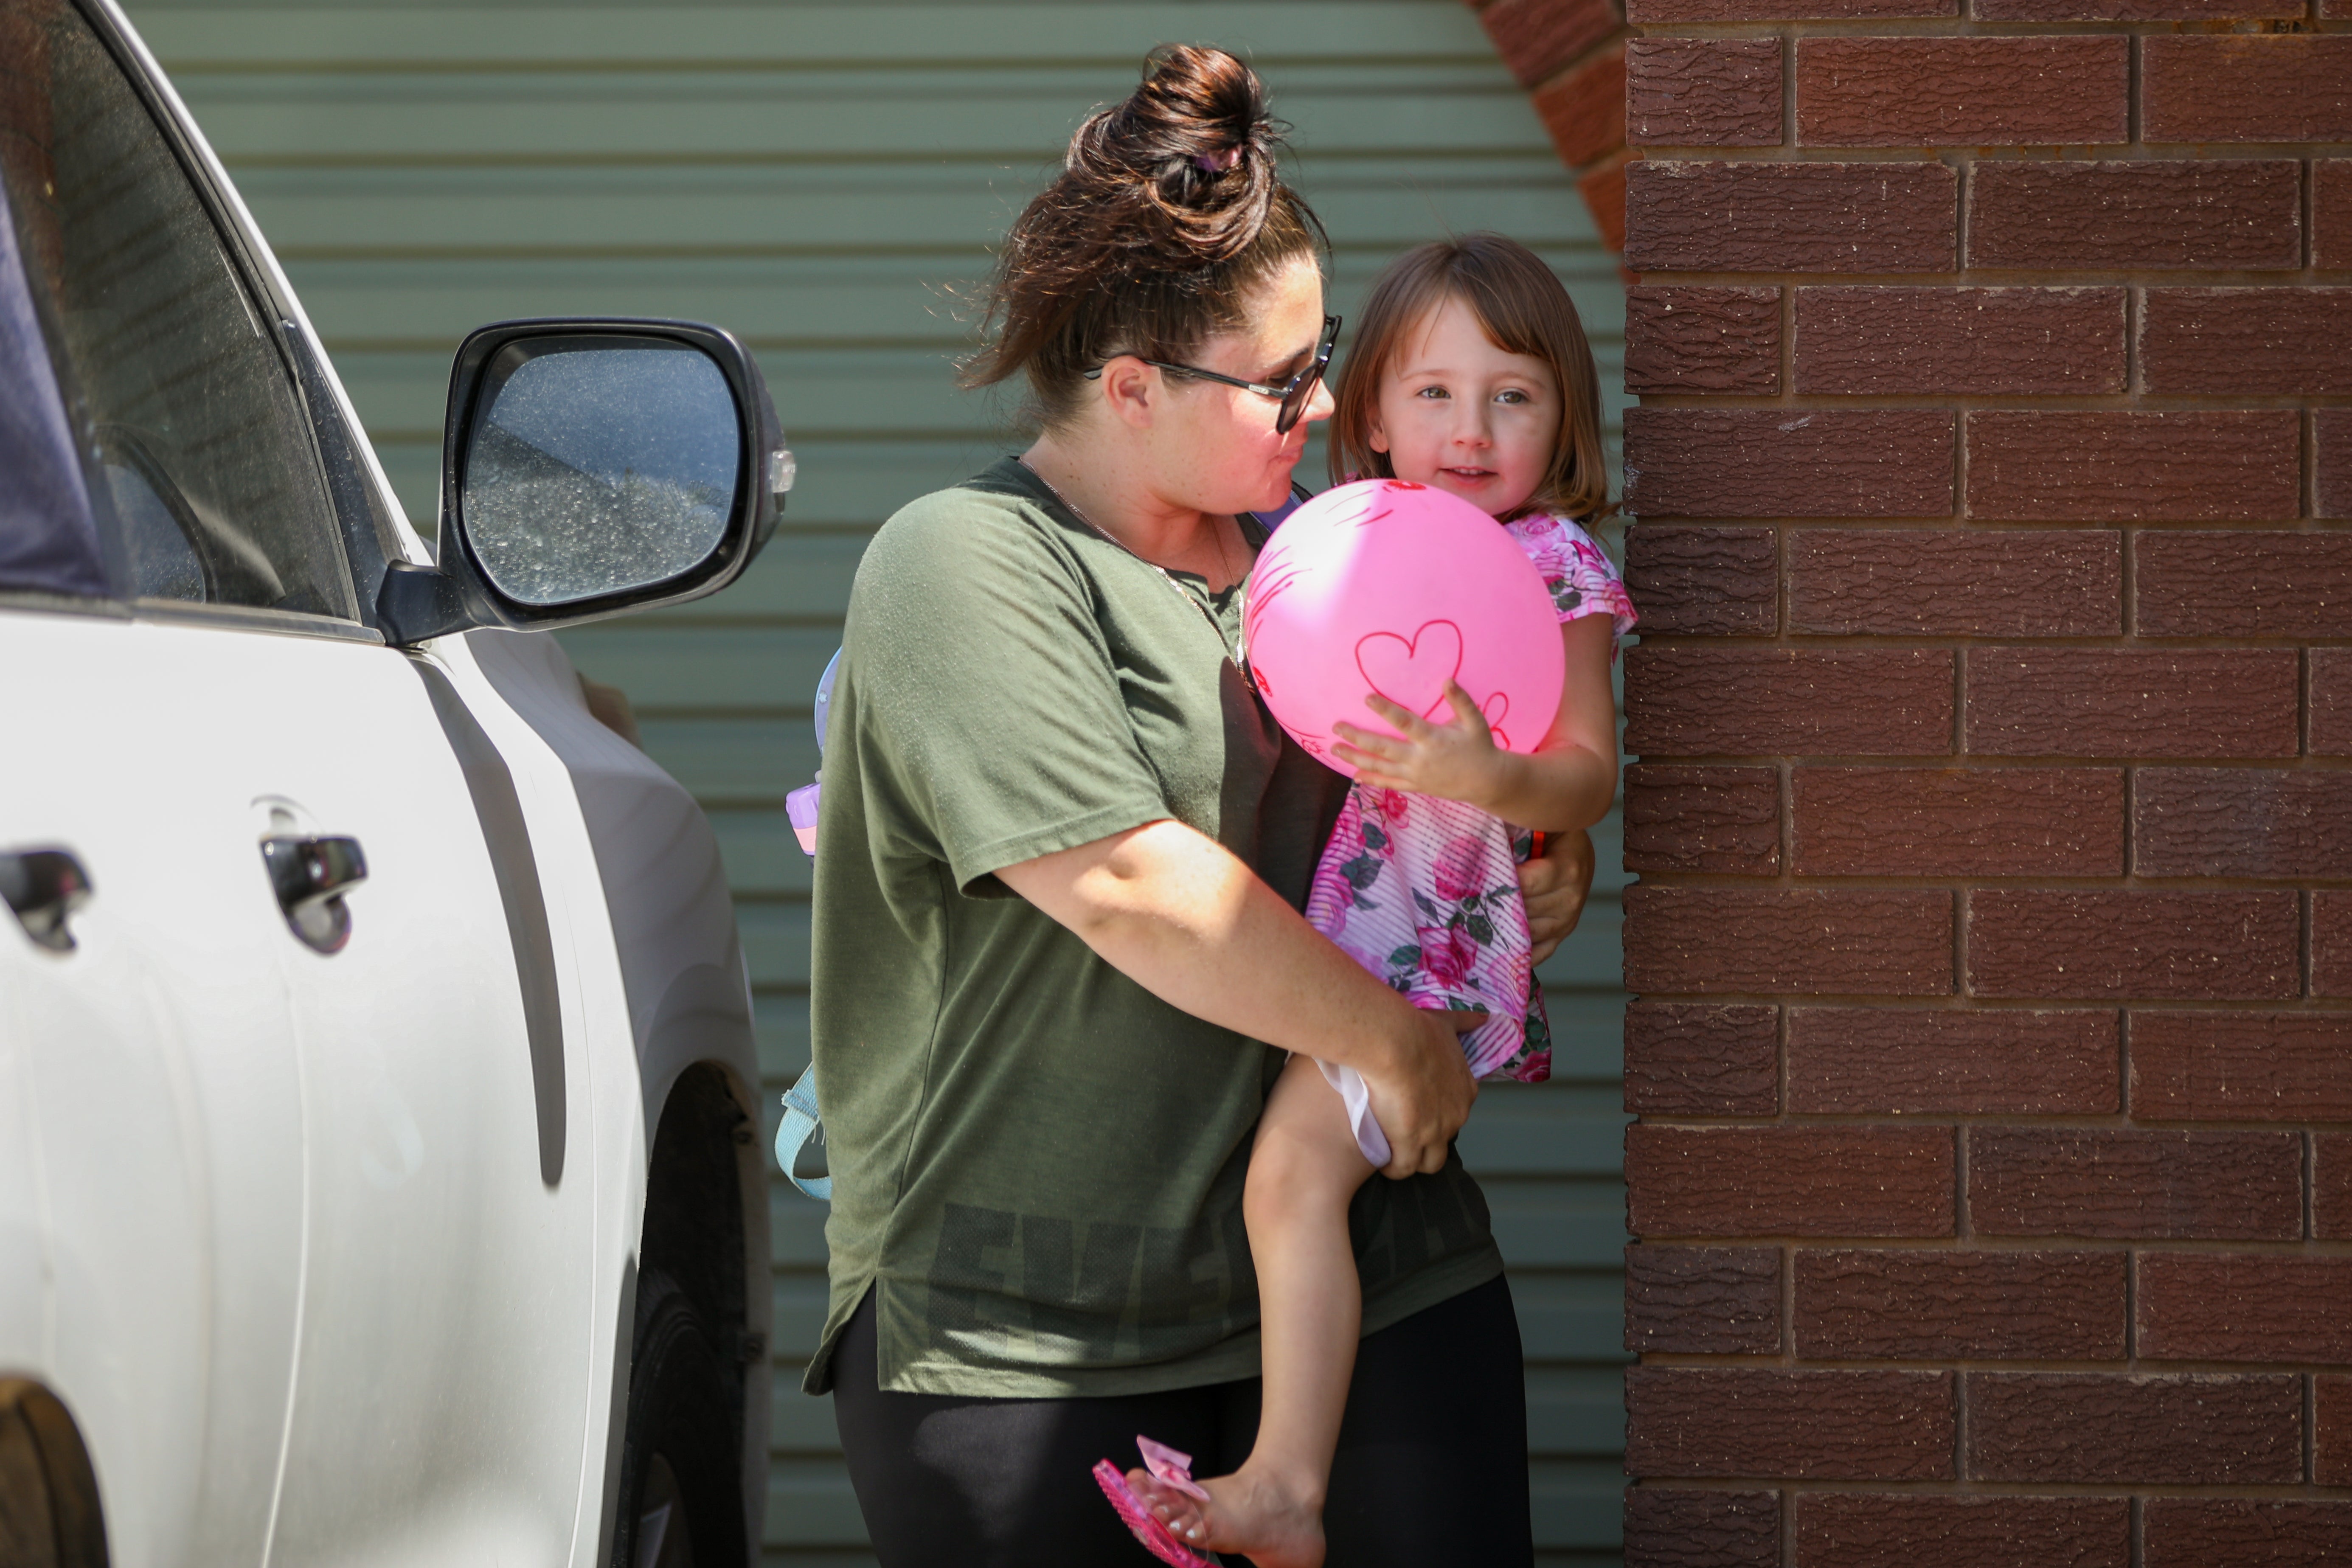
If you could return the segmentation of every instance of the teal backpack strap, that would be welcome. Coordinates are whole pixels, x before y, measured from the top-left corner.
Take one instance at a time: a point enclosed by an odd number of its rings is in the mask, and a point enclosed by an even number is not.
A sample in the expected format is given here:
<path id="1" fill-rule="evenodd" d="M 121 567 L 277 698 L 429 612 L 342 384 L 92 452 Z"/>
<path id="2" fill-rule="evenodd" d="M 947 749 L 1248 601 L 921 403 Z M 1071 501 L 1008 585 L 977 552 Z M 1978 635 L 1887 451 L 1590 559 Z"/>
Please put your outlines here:
<path id="1" fill-rule="evenodd" d="M 796 1160 L 812 1137 L 822 1138 L 813 1062 L 782 1097 L 783 1114 L 775 1141 L 775 1155 L 784 1173 L 803 1194 L 820 1201 L 830 1201 L 833 1183 L 830 1176 L 803 1178 L 795 1170 Z"/>

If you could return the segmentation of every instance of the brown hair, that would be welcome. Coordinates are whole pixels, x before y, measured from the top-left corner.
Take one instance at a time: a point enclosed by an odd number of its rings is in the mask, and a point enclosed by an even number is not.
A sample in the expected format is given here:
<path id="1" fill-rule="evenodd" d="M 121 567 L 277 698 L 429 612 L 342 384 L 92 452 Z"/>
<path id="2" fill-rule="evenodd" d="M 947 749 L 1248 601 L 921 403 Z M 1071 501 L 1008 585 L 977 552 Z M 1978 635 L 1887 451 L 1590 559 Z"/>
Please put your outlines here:
<path id="1" fill-rule="evenodd" d="M 1071 141 L 1062 174 L 1026 206 L 1006 237 L 984 303 L 989 342 L 961 366 L 964 385 L 985 387 L 1025 372 L 1033 393 L 1027 414 L 1045 427 L 1063 423 L 1080 406 L 1083 374 L 1119 353 L 1181 361 L 1210 335 L 1246 325 L 1245 302 L 1257 287 L 1296 257 L 1315 255 L 1323 232 L 1309 208 L 1277 176 L 1283 126 L 1270 117 L 1262 83 L 1249 67 L 1224 50 L 1163 45 L 1148 58 L 1141 85 L 1123 102 L 1091 113 Z"/>
<path id="2" fill-rule="evenodd" d="M 1396 259 L 1374 282 L 1337 387 L 1329 449 L 1332 479 L 1394 477 L 1388 454 L 1373 450 L 1369 440 L 1381 378 L 1400 352 L 1403 338 L 1445 299 L 1460 299 L 1471 308 L 1491 342 L 1506 352 L 1542 360 L 1550 370 L 1562 399 L 1562 420 L 1552 461 L 1525 509 L 1559 511 L 1596 523 L 1612 512 L 1600 423 L 1599 378 L 1590 346 L 1573 303 L 1550 268 L 1528 248 L 1498 234 L 1479 233 L 1419 247 Z"/>

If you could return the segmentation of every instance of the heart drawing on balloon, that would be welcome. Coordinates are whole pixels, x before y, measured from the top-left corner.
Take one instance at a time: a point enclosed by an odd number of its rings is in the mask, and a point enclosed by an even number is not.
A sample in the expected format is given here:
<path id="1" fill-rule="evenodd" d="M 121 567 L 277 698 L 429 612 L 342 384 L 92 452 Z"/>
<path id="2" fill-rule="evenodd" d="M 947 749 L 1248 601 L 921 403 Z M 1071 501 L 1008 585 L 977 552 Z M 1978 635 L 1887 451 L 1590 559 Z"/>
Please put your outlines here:
<path id="1" fill-rule="evenodd" d="M 1452 620 L 1439 619 L 1423 624 L 1410 638 L 1390 632 L 1370 633 L 1358 640 L 1355 658 L 1360 673 L 1374 690 L 1396 704 L 1428 720 L 1443 722 L 1448 716 L 1444 688 L 1459 672 L 1464 648 L 1460 629 Z"/>

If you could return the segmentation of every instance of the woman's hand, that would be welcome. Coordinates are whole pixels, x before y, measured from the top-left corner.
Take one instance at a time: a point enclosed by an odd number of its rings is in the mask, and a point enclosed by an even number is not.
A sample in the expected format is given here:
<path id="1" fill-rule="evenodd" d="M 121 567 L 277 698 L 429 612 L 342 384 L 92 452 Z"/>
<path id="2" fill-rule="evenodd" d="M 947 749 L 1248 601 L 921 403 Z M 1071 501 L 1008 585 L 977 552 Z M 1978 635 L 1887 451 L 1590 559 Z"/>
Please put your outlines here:
<path id="1" fill-rule="evenodd" d="M 1449 723 L 1432 722 L 1375 692 L 1367 696 L 1367 706 L 1399 732 L 1397 736 L 1381 735 L 1342 721 L 1334 727 L 1340 742 L 1333 747 L 1335 757 L 1357 769 L 1359 779 L 1374 786 L 1412 792 L 1484 806 L 1507 793 L 1510 769 L 1520 760 L 1496 745 L 1490 726 L 1477 705 L 1460 686 L 1449 679 L 1444 690 L 1455 718 Z"/>
<path id="2" fill-rule="evenodd" d="M 1578 925 L 1595 873 L 1596 857 L 1590 835 L 1582 829 L 1547 834 L 1543 855 L 1523 863 L 1517 868 L 1529 930 L 1532 963 L 1540 965 Z"/>
<path id="3" fill-rule="evenodd" d="M 1445 1164 L 1452 1141 L 1466 1121 L 1478 1087 L 1469 1071 L 1458 1037 L 1487 1022 L 1486 1012 L 1423 1010 L 1418 1014 L 1423 1025 L 1410 1048 L 1399 1053 L 1393 1068 L 1384 1071 L 1363 1069 L 1371 1110 L 1390 1144 L 1391 1158 L 1381 1173 L 1392 1180 L 1439 1171 Z"/>

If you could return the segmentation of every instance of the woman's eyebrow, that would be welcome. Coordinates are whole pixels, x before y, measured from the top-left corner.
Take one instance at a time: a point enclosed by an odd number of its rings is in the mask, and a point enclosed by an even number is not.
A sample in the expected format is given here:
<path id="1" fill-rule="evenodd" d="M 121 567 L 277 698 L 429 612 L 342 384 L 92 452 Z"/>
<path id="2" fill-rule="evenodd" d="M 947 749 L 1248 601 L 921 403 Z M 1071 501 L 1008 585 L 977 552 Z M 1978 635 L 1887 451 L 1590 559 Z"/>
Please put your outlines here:
<path id="1" fill-rule="evenodd" d="M 1269 384 L 1287 379 L 1287 374 L 1294 374 L 1304 368 L 1314 353 L 1317 343 L 1310 343 L 1275 363 L 1264 378 Z"/>

